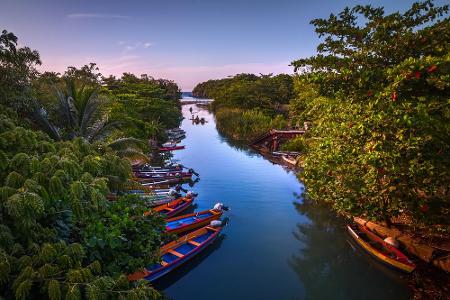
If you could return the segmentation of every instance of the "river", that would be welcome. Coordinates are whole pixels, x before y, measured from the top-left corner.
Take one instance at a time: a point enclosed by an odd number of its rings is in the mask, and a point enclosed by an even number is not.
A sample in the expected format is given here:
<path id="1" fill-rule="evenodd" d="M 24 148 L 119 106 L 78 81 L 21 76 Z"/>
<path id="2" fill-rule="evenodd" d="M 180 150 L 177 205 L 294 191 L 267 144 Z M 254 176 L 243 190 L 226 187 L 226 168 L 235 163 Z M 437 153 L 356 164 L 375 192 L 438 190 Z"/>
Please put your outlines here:
<path id="1" fill-rule="evenodd" d="M 316 204 L 305 203 L 301 197 L 303 187 L 292 172 L 271 163 L 249 149 L 234 146 L 217 132 L 214 117 L 211 113 L 194 105 L 184 105 L 183 109 L 184 119 L 181 127 L 188 133 L 182 144 L 187 145 L 185 150 L 175 151 L 174 158 L 197 171 L 201 179 L 192 189 L 200 194 L 196 201 L 196 211 L 210 209 L 218 200 L 231 207 L 231 211 L 224 213 L 230 220 L 219 239 L 206 250 L 183 266 L 157 281 L 155 287 L 162 290 L 169 298 L 176 299 L 375 299 L 408 299 L 411 294 L 401 274 L 378 263 L 364 253 L 350 241 L 343 222 L 327 209 Z M 208 121 L 205 125 L 193 125 L 190 120 L 189 106 L 193 108 L 194 112 Z"/>

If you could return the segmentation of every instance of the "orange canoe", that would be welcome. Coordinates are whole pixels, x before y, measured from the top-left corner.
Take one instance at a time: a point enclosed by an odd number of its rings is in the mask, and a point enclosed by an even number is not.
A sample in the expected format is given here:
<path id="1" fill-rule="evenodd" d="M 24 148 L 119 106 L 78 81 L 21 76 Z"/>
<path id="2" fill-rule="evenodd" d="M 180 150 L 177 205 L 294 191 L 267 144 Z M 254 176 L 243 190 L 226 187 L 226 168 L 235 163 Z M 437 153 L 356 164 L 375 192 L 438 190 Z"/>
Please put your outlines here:
<path id="1" fill-rule="evenodd" d="M 165 218 L 173 217 L 174 216 L 185 210 L 193 203 L 194 199 L 194 197 L 181 197 L 179 198 L 174 200 L 169 202 L 169 203 L 158 206 L 152 209 L 152 211 L 153 211 L 160 214 Z M 150 211 L 144 213 L 146 216 L 150 214 Z"/>
<path id="2" fill-rule="evenodd" d="M 166 220 L 166 232 L 178 234 L 184 232 L 200 227 L 210 224 L 211 220 L 216 220 L 220 218 L 222 214 L 222 211 L 211 209 L 201 212 L 183 215 L 178 217 L 172 218 Z"/>

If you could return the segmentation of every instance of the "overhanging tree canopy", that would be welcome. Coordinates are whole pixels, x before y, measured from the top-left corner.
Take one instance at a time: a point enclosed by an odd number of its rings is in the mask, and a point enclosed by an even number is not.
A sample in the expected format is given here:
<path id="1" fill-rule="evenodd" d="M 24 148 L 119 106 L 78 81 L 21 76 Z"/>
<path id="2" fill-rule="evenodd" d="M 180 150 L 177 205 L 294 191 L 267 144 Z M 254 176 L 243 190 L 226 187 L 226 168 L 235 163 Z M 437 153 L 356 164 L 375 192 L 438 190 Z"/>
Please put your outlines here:
<path id="1" fill-rule="evenodd" d="M 340 211 L 355 214 L 364 214 L 372 218 L 385 219 L 402 214 L 431 223 L 448 226 L 449 199 L 450 167 L 449 155 L 450 127 L 449 101 L 450 97 L 450 23 L 448 18 L 444 18 L 448 11 L 448 6 L 435 7 L 431 1 L 415 4 L 405 12 L 386 15 L 383 9 L 366 6 L 347 8 L 337 15 L 332 15 L 327 19 L 317 19 L 312 21 L 318 35 L 324 39 L 318 47 L 318 55 L 292 62 L 299 74 L 296 80 L 297 99 L 291 103 L 292 115 L 302 121 L 314 121 L 314 127 L 305 137 L 305 165 L 303 175 L 310 197 L 327 201 Z"/>

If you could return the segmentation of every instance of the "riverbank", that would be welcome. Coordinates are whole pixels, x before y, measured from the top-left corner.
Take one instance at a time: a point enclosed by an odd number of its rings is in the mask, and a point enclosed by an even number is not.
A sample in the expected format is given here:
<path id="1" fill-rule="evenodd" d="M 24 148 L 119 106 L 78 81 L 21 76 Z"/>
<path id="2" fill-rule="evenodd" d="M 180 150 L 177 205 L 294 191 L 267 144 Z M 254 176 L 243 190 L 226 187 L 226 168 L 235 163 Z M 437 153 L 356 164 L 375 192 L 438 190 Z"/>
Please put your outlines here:
<path id="1" fill-rule="evenodd" d="M 344 220 L 336 216 L 328 207 L 305 201 L 302 196 L 303 187 L 293 172 L 272 163 L 244 145 L 237 144 L 218 132 L 214 116 L 206 110 L 193 105 L 193 110 L 208 121 L 203 125 L 195 125 L 187 118 L 183 120 L 182 127 L 187 133 L 183 143 L 187 148 L 174 153 L 174 158 L 187 166 L 193 166 L 201 175 L 201 180 L 195 184 L 195 191 L 199 193 L 196 210 L 203 210 L 220 201 L 232 208 L 227 214 L 230 221 L 224 230 L 224 236 L 203 253 L 175 272 L 155 283 L 155 287 L 162 290 L 168 297 L 176 299 L 209 299 L 212 293 L 216 299 L 343 299 L 410 299 L 411 293 L 405 276 L 375 263 L 368 263 L 365 254 L 350 247 Z M 188 104 L 183 110 L 185 116 L 190 116 Z"/>
<path id="2" fill-rule="evenodd" d="M 446 295 L 448 295 L 448 287 L 450 284 L 448 273 L 437 269 L 435 265 L 439 267 L 447 268 L 448 259 L 444 257 L 441 251 L 436 251 L 419 239 L 409 233 L 404 234 L 386 232 L 386 236 L 390 236 L 399 237 L 400 240 L 409 256 L 414 259 L 418 266 L 416 271 L 410 275 L 404 275 L 404 277 L 413 292 L 411 296 L 412 299 L 422 299 L 426 298 L 435 299 L 446 299 Z M 280 160 L 267 153 L 262 153 L 263 156 L 271 162 L 275 164 L 285 164 Z M 233 141 L 233 136 L 227 135 L 227 131 L 220 131 Z M 435 259 L 435 254 L 442 258 L 437 261 Z M 221 126 L 217 126 L 218 130 L 222 128 Z M 344 216 L 348 217 L 348 214 L 341 214 Z"/>
<path id="3" fill-rule="evenodd" d="M 443 243 L 439 246 L 435 243 L 431 243 L 417 237 L 417 233 L 407 232 L 403 232 L 393 225 L 389 228 L 384 224 L 375 223 L 361 218 L 355 217 L 353 222 L 366 226 L 371 230 L 383 238 L 390 237 L 394 237 L 399 243 L 402 249 L 412 257 L 419 258 L 420 262 L 416 259 L 417 268 L 412 275 L 408 277 L 408 281 L 414 292 L 413 299 L 446 299 L 450 293 L 450 277 L 448 273 L 450 270 L 450 257 L 447 243 Z"/>

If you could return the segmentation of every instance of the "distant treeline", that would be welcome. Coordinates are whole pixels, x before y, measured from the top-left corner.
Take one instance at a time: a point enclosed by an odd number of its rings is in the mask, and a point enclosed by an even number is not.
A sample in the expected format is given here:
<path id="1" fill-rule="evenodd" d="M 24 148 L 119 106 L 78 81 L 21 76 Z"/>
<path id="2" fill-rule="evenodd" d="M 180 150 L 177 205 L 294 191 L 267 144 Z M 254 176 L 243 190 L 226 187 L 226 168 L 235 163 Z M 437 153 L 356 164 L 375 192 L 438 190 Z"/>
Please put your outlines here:
<path id="1" fill-rule="evenodd" d="M 193 96 L 203 98 L 214 98 L 213 106 L 215 109 L 223 107 L 250 109 L 256 108 L 270 111 L 274 111 L 280 108 L 280 105 L 288 104 L 293 95 L 293 81 L 292 76 L 283 74 L 272 76 L 272 74 L 259 76 L 252 74 L 239 74 L 234 77 L 216 80 L 211 80 L 198 84 L 193 90 Z"/>
<path id="2" fill-rule="evenodd" d="M 269 129 L 274 128 L 282 128 L 286 126 L 285 114 L 288 112 L 286 106 L 294 95 L 293 86 L 293 80 L 292 76 L 284 74 L 273 76 L 271 75 L 239 74 L 233 77 L 216 80 L 211 80 L 198 84 L 193 91 L 194 96 L 202 98 L 213 98 L 212 107 L 216 114 L 218 129 L 222 132 L 237 140 L 249 140 Z"/>

